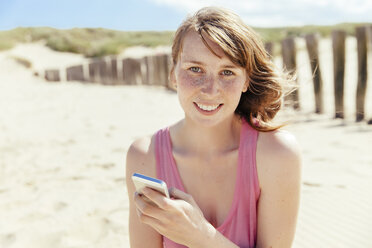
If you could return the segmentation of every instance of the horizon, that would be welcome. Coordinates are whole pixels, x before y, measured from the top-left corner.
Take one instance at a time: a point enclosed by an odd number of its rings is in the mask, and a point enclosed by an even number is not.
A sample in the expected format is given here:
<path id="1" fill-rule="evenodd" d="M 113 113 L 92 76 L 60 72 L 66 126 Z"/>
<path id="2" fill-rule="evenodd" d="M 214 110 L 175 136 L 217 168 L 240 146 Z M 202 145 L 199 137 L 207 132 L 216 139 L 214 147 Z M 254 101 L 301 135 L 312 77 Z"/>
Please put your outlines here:
<path id="1" fill-rule="evenodd" d="M 83 29 L 102 29 L 115 31 L 124 32 L 174 32 L 177 30 L 123 30 L 110 28 L 102 27 L 79 27 L 63 28 L 59 28 L 51 26 L 20 26 L 9 29 L 5 29 L 5 30 L 0 29 L 0 32 L 4 32 L 14 30 L 20 28 L 20 29 L 25 28 L 23 29 L 32 28 L 49 28 L 58 30 L 62 30 Z M 280 29 L 293 28 L 314 27 L 329 27 L 345 25 L 372 25 L 372 22 L 340 22 L 342 23 L 329 24 L 325 25 L 319 24 L 309 24 L 301 25 L 295 26 L 297 25 L 289 26 L 291 25 L 285 26 L 273 26 L 263 27 L 251 26 L 252 28 L 256 29 Z"/>
<path id="2" fill-rule="evenodd" d="M 59 29 L 86 28 L 100 28 L 121 31 L 175 31 L 184 18 L 204 6 L 222 6 L 235 12 L 241 17 L 246 24 L 255 28 L 273 28 L 315 26 L 331 26 L 346 23 L 372 23 L 372 1 L 364 0 L 349 1 L 345 0 L 315 0 L 311 1 L 305 0 L 284 0 L 279 4 L 273 0 L 269 0 L 264 3 L 257 0 L 252 0 L 248 2 L 244 0 L 238 0 L 228 3 L 222 0 L 207 0 L 203 1 L 195 0 L 109 0 L 103 2 L 99 0 L 82 1 L 66 0 L 58 3 L 42 0 L 14 0 L 0 3 L 0 31 L 10 30 L 20 27 L 49 27 Z"/>

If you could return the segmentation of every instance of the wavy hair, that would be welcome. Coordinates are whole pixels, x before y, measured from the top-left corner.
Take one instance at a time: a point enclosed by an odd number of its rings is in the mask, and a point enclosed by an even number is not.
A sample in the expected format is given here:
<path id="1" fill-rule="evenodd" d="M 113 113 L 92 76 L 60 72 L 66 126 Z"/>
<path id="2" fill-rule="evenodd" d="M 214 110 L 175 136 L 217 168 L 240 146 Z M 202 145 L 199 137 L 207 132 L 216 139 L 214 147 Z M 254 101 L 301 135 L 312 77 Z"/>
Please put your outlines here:
<path id="1" fill-rule="evenodd" d="M 275 116 L 282 106 L 285 89 L 291 84 L 291 79 L 283 72 L 277 69 L 266 51 L 259 35 L 242 21 L 239 16 L 228 10 L 215 7 L 207 7 L 199 10 L 193 15 L 186 18 L 177 30 L 174 39 L 172 47 L 172 56 L 173 66 L 171 71 L 173 71 L 182 50 L 182 42 L 187 33 L 191 30 L 197 31 L 204 43 L 211 52 L 218 56 L 207 43 L 204 37 L 206 36 L 220 46 L 223 51 L 230 60 L 235 64 L 246 69 L 247 74 L 247 79 L 249 83 L 248 90 L 241 95 L 240 101 L 235 111 L 240 117 L 245 119 L 253 128 L 259 131 L 272 131 L 277 129 L 284 125 L 275 125 L 272 121 Z"/>

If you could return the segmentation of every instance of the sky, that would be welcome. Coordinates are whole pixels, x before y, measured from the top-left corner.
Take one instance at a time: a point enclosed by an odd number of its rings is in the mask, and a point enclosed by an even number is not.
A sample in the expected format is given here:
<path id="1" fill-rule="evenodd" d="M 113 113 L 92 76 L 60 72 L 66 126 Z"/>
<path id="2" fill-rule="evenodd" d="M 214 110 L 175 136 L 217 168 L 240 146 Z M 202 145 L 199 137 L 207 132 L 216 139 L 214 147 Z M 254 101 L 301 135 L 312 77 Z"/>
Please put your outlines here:
<path id="1" fill-rule="evenodd" d="M 175 30 L 186 16 L 205 6 L 220 6 L 234 11 L 239 14 L 246 24 L 256 27 L 298 26 L 311 24 L 320 25 L 328 25 L 346 22 L 365 22 L 372 23 L 372 0 L 58 0 L 0 0 L 0 30 L 7 30 L 19 27 L 29 27 L 46 26 L 63 29 L 78 27 L 106 28 L 127 31 L 152 31 Z"/>

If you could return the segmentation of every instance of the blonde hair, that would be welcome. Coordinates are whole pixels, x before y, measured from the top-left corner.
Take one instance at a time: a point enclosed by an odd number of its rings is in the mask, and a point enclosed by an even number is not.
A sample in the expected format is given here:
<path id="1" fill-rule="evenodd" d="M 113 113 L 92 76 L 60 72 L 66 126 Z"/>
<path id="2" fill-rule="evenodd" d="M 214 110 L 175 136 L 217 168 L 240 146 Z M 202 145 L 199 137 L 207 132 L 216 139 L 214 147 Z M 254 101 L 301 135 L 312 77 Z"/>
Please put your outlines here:
<path id="1" fill-rule="evenodd" d="M 207 7 L 201 9 L 191 16 L 185 19 L 177 30 L 174 39 L 172 49 L 173 70 L 176 65 L 182 50 L 182 42 L 187 33 L 191 30 L 197 31 L 204 43 L 211 52 L 218 56 L 210 47 L 205 40 L 205 34 L 211 40 L 218 44 L 231 61 L 235 64 L 244 68 L 247 73 L 247 79 L 249 83 L 248 90 L 241 95 L 241 98 L 235 113 L 243 118 L 255 129 L 259 131 L 269 131 L 276 130 L 282 126 L 273 125 L 272 120 L 281 108 L 283 103 L 284 87 L 289 81 L 285 75 L 276 69 L 259 36 L 253 29 L 243 23 L 239 16 L 232 12 L 221 8 L 213 7 Z"/>

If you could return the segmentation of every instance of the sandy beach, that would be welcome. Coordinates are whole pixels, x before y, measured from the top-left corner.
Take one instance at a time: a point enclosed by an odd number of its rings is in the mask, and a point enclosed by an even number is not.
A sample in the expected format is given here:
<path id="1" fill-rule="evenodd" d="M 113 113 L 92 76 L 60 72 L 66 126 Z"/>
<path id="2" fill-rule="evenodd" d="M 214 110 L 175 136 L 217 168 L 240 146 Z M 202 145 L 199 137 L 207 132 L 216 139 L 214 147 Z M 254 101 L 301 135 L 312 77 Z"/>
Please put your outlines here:
<path id="1" fill-rule="evenodd" d="M 175 93 L 160 87 L 140 86 L 107 86 L 64 81 L 54 83 L 46 82 L 43 78 L 34 76 L 34 72 L 49 68 L 62 68 L 87 61 L 80 55 L 52 51 L 40 44 L 22 44 L 8 51 L 0 51 L 0 248 L 56 248 L 129 247 L 127 220 L 128 212 L 128 202 L 125 183 L 125 156 L 130 143 L 138 137 L 149 134 L 182 118 L 183 113 Z M 328 62 L 332 60 L 329 40 L 322 41 L 320 48 L 324 84 L 326 113 L 322 115 L 312 114 L 314 108 L 310 68 L 303 41 L 299 41 L 298 65 L 301 103 L 303 109 L 299 112 L 286 111 L 278 117 L 293 120 L 286 128 L 297 136 L 303 155 L 303 174 L 302 197 L 297 232 L 293 248 L 342 248 L 350 247 L 367 248 L 372 247 L 372 158 L 370 145 L 372 141 L 372 125 L 354 122 L 356 78 L 356 63 L 355 40 L 348 38 L 348 61 L 346 75 L 345 104 L 346 120 L 333 120 L 333 106 L 332 69 Z M 372 81 L 370 76 L 366 107 L 368 119 L 372 117 Z M 22 57 L 32 62 L 32 68 L 27 68 L 15 61 L 14 57 Z M 132 53 L 141 53 L 137 47 Z M 370 61 L 369 70 L 371 76 L 372 65 Z"/>

